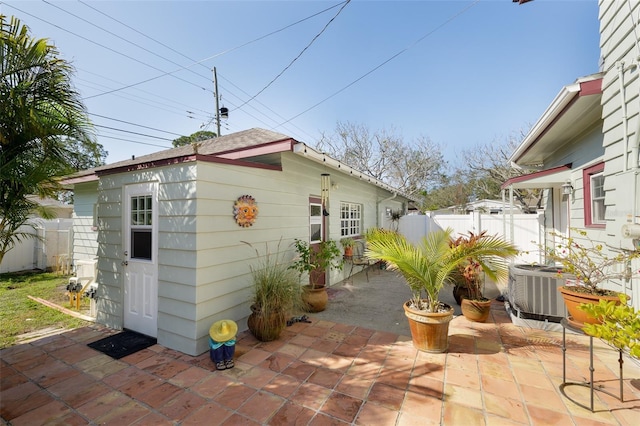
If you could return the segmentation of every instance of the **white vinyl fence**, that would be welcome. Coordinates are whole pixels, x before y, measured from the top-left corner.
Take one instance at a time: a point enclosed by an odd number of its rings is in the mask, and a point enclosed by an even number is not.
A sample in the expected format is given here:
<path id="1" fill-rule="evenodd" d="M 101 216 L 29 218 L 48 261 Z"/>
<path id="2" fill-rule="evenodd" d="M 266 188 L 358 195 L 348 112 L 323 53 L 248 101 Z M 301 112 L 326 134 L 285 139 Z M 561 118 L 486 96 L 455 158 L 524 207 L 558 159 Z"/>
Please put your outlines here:
<path id="1" fill-rule="evenodd" d="M 32 234 L 36 234 L 41 238 L 28 238 L 18 243 L 6 253 L 0 265 L 0 273 L 15 272 L 25 270 L 39 269 L 44 270 L 55 270 L 59 267 L 63 267 L 68 274 L 72 239 L 71 234 L 73 221 L 69 218 L 51 220 L 33 219 L 34 228 L 30 226 L 24 226 L 21 230 Z"/>
<path id="2" fill-rule="evenodd" d="M 477 234 L 485 230 L 491 235 L 498 235 L 515 244 L 521 252 L 514 262 L 519 263 L 541 263 L 539 246 L 544 242 L 544 213 L 534 214 L 516 214 L 512 215 L 492 214 L 482 214 L 474 212 L 466 215 L 436 215 L 432 217 L 425 215 L 408 215 L 401 218 L 399 225 L 399 231 L 413 243 L 418 243 L 424 236 L 433 231 L 440 229 L 453 228 L 454 235 L 465 234 L 471 231 Z"/>

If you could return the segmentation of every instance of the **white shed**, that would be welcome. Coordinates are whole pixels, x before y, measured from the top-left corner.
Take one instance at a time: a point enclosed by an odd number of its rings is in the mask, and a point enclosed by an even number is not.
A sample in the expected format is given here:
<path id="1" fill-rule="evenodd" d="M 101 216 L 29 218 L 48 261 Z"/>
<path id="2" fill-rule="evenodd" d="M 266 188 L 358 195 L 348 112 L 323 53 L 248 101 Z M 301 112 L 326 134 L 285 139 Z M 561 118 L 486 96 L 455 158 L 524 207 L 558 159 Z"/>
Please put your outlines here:
<path id="1" fill-rule="evenodd" d="M 371 177 L 365 175 L 285 135 L 261 129 L 251 129 L 202 142 L 100 167 L 73 175 L 66 180 L 75 190 L 74 233 L 74 259 L 98 257 L 97 321 L 114 328 L 127 328 L 155 337 L 164 346 L 192 355 L 203 353 L 208 349 L 208 330 L 213 322 L 224 318 L 235 320 L 243 330 L 249 313 L 250 265 L 255 262 L 255 253 L 243 241 L 274 251 L 279 241 L 291 251 L 290 243 L 297 238 L 313 243 L 323 239 L 339 240 L 343 236 L 360 237 L 368 227 L 389 226 L 388 211 L 406 211 L 411 197 Z M 251 224 L 239 225 L 234 217 L 234 203 L 243 197 L 257 205 L 258 215 Z M 328 285 L 342 281 L 348 268 L 343 271 L 331 271 L 326 278 Z"/>

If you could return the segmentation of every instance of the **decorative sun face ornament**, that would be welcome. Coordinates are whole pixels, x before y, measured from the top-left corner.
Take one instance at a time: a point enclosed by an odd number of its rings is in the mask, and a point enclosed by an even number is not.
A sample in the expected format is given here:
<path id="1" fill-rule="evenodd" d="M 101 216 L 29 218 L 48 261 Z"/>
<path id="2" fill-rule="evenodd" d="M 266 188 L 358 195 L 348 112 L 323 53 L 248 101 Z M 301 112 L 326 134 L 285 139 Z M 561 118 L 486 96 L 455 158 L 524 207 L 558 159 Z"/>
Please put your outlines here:
<path id="1" fill-rule="evenodd" d="M 248 227 L 252 226 L 258 214 L 258 207 L 253 197 L 249 195 L 243 195 L 236 200 L 234 204 L 234 217 L 238 225 L 242 227 Z"/>

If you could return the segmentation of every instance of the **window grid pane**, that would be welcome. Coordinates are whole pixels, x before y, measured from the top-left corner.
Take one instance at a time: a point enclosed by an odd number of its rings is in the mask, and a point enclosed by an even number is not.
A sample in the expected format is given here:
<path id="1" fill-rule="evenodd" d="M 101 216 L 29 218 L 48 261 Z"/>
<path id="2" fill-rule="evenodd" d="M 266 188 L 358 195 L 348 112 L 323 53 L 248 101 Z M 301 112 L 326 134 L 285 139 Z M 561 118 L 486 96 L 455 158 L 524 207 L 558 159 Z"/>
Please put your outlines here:
<path id="1" fill-rule="evenodd" d="M 362 205 L 350 203 L 341 203 L 340 208 L 340 234 L 342 237 L 347 236 L 356 236 L 360 235 L 361 231 Z"/>
<path id="2" fill-rule="evenodd" d="M 595 174 L 591 176 L 591 180 L 590 184 L 591 188 L 591 197 L 592 207 L 591 211 L 592 215 L 592 223 L 605 223 L 605 212 L 606 208 L 604 202 L 604 176 L 601 174 Z"/>

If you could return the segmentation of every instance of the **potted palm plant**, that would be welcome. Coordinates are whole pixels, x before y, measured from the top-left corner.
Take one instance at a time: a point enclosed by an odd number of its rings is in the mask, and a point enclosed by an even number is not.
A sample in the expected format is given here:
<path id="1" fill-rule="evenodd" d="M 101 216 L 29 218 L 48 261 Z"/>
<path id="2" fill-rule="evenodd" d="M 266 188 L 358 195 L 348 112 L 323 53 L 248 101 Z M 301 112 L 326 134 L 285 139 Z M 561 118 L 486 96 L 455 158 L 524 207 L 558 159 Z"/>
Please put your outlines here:
<path id="1" fill-rule="evenodd" d="M 470 256 L 460 263 L 454 271 L 453 276 L 456 277 L 455 284 L 460 285 L 466 290 L 461 299 L 460 303 L 462 314 L 469 320 L 479 322 L 485 322 L 490 313 L 491 301 L 482 295 L 485 275 L 494 280 L 506 279 L 508 272 L 506 260 L 515 257 L 518 253 L 517 248 L 500 237 L 487 235 L 485 230 L 478 234 L 469 231 L 468 234 L 462 235 L 450 243 L 456 250 L 471 251 L 475 245 L 482 243 L 487 249 L 483 254 Z"/>
<path id="2" fill-rule="evenodd" d="M 446 283 L 451 282 L 453 271 L 469 258 L 480 258 L 494 254 L 493 239 L 480 239 L 475 245 L 451 245 L 453 229 L 430 232 L 419 245 L 413 245 L 403 236 L 397 232 L 380 229 L 371 229 L 367 234 L 367 248 L 365 255 L 371 259 L 385 261 L 388 269 L 397 271 L 404 277 L 412 292 L 412 298 L 403 305 L 410 327 L 413 344 L 419 350 L 429 352 L 445 352 L 448 347 L 448 333 L 449 323 L 453 317 L 453 308 L 439 300 L 439 293 Z"/>
<path id="3" fill-rule="evenodd" d="M 250 332 L 260 341 L 269 341 L 277 339 L 286 325 L 286 320 L 288 315 L 301 309 L 302 305 L 301 289 L 298 275 L 290 267 L 290 262 L 285 262 L 279 251 L 280 243 L 275 254 L 270 252 L 267 245 L 265 254 L 261 255 L 250 243 L 243 242 L 254 248 L 258 260 L 256 266 L 250 266 L 252 280 L 251 313 L 247 321 Z"/>
<path id="4" fill-rule="evenodd" d="M 333 240 L 328 240 L 322 241 L 317 244 L 311 245 L 305 241 L 296 239 L 294 245 L 297 255 L 290 267 L 292 269 L 298 271 L 299 275 L 308 274 L 310 284 L 303 286 L 303 301 L 306 305 L 307 312 L 320 312 L 326 309 L 328 298 L 323 278 L 326 270 L 332 268 L 341 270 L 344 264 L 338 244 Z"/>

